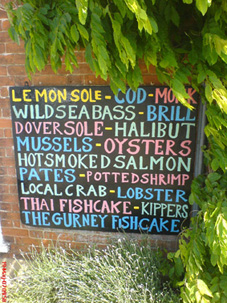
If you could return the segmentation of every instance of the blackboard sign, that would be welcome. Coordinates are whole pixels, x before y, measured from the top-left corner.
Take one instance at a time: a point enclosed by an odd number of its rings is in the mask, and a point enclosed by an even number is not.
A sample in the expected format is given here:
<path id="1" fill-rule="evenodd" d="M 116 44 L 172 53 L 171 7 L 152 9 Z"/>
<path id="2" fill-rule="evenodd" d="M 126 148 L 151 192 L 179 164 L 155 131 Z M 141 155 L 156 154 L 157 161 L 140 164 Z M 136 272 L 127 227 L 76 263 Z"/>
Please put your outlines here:
<path id="1" fill-rule="evenodd" d="M 108 86 L 94 86 L 92 87 L 14 87 L 10 89 L 12 116 L 21 218 L 23 223 L 30 226 L 81 230 L 118 231 L 157 234 L 176 234 L 180 232 L 182 224 L 186 225 L 190 210 L 188 200 L 194 167 L 198 95 L 192 87 L 186 88 L 190 98 L 188 102 L 196 108 L 192 111 L 181 105 L 168 87 L 140 87 L 136 92 L 128 88 L 125 94 L 120 91 L 115 96 Z"/>

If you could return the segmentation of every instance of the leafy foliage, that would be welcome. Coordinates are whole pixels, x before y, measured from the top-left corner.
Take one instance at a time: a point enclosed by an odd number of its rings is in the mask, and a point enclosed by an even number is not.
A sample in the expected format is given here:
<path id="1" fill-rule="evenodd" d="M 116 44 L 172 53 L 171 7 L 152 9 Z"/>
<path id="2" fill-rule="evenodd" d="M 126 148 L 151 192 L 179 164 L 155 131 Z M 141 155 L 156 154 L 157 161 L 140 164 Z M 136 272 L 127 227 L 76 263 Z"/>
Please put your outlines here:
<path id="1" fill-rule="evenodd" d="M 179 244 L 179 250 L 175 253 L 169 254 L 169 258 L 173 265 L 170 271 L 170 277 L 174 281 L 175 285 L 182 286 L 181 292 L 184 302 L 191 303 L 223 303 L 227 301 L 227 253 L 227 169 L 227 143 L 226 139 L 227 129 L 227 115 L 220 110 L 215 104 L 209 105 L 208 103 L 206 112 L 209 124 L 204 128 L 209 141 L 209 149 L 204 149 L 205 161 L 210 171 L 207 175 L 198 176 L 192 183 L 192 189 L 189 201 L 192 205 L 195 201 L 200 209 L 197 215 L 191 219 L 191 227 L 183 232 Z"/>
<path id="2" fill-rule="evenodd" d="M 185 287 L 182 288 L 182 297 L 185 302 L 205 302 L 210 303 L 223 302 L 227 302 L 227 293 L 226 289 L 227 283 L 227 257 L 226 253 L 227 245 L 227 199 L 226 190 L 227 174 L 222 175 L 216 172 L 212 172 L 206 177 L 201 176 L 194 180 L 192 187 L 191 202 L 196 201 L 201 209 L 196 217 L 192 218 L 191 228 L 185 231 L 180 240 L 179 251 L 175 254 L 169 256 L 171 260 L 175 263 L 175 272 L 172 272 L 172 279 L 175 273 L 175 281 L 180 280 L 180 276 L 176 270 L 183 270 L 182 265 L 184 263 L 185 270 L 184 283 Z M 177 257 L 182 261 L 177 268 L 175 259 Z"/>
<path id="3" fill-rule="evenodd" d="M 209 174 L 196 178 L 192 186 L 191 203 L 195 202 L 201 207 L 196 217 L 192 218 L 190 229 L 183 231 L 178 253 L 169 255 L 173 265 L 170 271 L 171 277 L 182 286 L 182 295 L 184 302 L 197 303 L 227 302 L 227 274 L 226 270 L 227 262 L 226 252 L 227 246 L 227 202 L 226 198 L 227 178 L 227 75 L 227 0 L 114 0 L 110 1 L 98 0 L 24 0 L 22 5 L 14 9 L 11 3 L 7 9 L 11 26 L 9 33 L 12 39 L 18 43 L 21 39 L 25 41 L 26 59 L 26 68 L 29 74 L 42 69 L 50 61 L 54 71 L 61 67 L 63 56 L 67 68 L 71 73 L 77 64 L 75 49 L 80 47 L 85 48 L 86 60 L 94 72 L 105 80 L 109 78 L 112 90 L 116 93 L 119 88 L 124 91 L 127 84 L 135 90 L 143 80 L 138 61 L 144 60 L 148 69 L 150 65 L 154 65 L 160 82 L 169 85 L 180 102 L 189 107 L 185 84 L 190 84 L 200 93 L 202 101 L 207 103 L 206 113 L 208 122 L 205 131 L 210 147 L 204 150 L 205 161 Z"/>
<path id="4" fill-rule="evenodd" d="M 56 0 L 43 1 L 39 0 L 26 0 L 15 11 L 12 4 L 8 4 L 7 11 L 12 25 L 9 32 L 12 39 L 19 43 L 19 38 L 25 41 L 26 59 L 26 68 L 29 74 L 43 69 L 49 60 L 55 73 L 61 66 L 63 55 L 65 59 L 66 69 L 72 72 L 77 63 L 75 49 L 81 47 L 86 49 L 86 59 L 93 71 L 106 80 L 109 76 L 111 87 L 115 93 L 120 87 L 124 92 L 127 83 L 135 90 L 143 80 L 139 66 L 139 59 L 143 58 L 148 68 L 150 64 L 155 65 L 160 81 L 168 84 L 173 90 L 178 99 L 188 107 L 187 96 L 183 85 L 191 83 L 199 92 L 203 91 L 203 84 L 206 84 L 205 92 L 207 100 L 211 103 L 215 100 L 222 109 L 227 112 L 226 98 L 227 94 L 225 87 L 226 79 L 227 42 L 226 35 L 227 6 L 225 0 L 218 0 L 214 3 L 210 0 L 168 0 L 127 0 L 123 1 L 79 0 L 68 0 L 64 1 Z"/>

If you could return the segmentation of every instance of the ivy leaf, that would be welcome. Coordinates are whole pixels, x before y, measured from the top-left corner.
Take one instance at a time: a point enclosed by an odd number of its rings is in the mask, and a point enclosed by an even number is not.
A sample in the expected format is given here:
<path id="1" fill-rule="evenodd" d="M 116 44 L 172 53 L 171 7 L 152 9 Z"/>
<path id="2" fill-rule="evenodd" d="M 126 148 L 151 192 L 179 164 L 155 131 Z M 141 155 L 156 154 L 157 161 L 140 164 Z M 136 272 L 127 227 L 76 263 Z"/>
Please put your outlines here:
<path id="1" fill-rule="evenodd" d="M 158 31 L 158 25 L 154 18 L 150 17 L 149 18 L 149 19 L 152 29 L 154 32 L 155 33 L 159 32 Z"/>
<path id="2" fill-rule="evenodd" d="M 19 36 L 16 31 L 14 27 L 11 26 L 8 30 L 8 33 L 11 39 L 17 43 L 19 46 L 19 42 L 20 44 Z"/>
<path id="3" fill-rule="evenodd" d="M 214 89 L 212 93 L 212 97 L 216 100 L 220 108 L 225 111 L 226 114 L 227 112 L 227 94 L 226 90 L 222 89 Z"/>
<path id="4" fill-rule="evenodd" d="M 74 23 L 71 27 L 70 32 L 71 36 L 75 43 L 77 43 L 79 39 L 79 33 L 75 24 Z"/>
<path id="5" fill-rule="evenodd" d="M 91 45 L 92 44 L 88 43 L 85 50 L 85 58 L 89 65 L 92 71 L 95 71 L 94 60 L 92 56 L 92 52 Z"/>
<path id="6" fill-rule="evenodd" d="M 220 285 L 221 289 L 224 291 L 226 296 L 227 296 L 227 276 L 225 272 L 224 276 L 223 274 L 221 278 Z"/>
<path id="7" fill-rule="evenodd" d="M 157 25 L 154 19 L 152 18 L 149 19 L 149 18 L 145 10 L 142 8 L 141 7 L 137 0 L 125 0 L 125 2 L 129 9 L 135 14 L 138 24 L 138 28 L 141 32 L 143 28 L 150 34 L 152 34 L 152 29 L 153 27 L 156 31 L 157 29 Z"/>
<path id="8" fill-rule="evenodd" d="M 189 95 L 188 95 L 182 82 L 176 78 L 175 78 L 171 80 L 172 88 L 173 92 L 176 97 L 182 104 L 191 109 L 193 109 L 193 107 L 185 100 L 189 99 Z"/>
<path id="9" fill-rule="evenodd" d="M 203 280 L 199 279 L 197 279 L 197 287 L 199 291 L 202 295 L 206 295 L 210 297 L 213 297 L 212 293 L 209 289 L 207 285 Z"/>
<path id="10" fill-rule="evenodd" d="M 124 82 L 118 77 L 110 77 L 110 85 L 113 90 L 114 94 L 117 95 L 119 89 L 123 92 L 127 91 L 126 90 L 126 86 Z"/>
<path id="11" fill-rule="evenodd" d="M 212 93 L 212 89 L 211 85 L 207 83 L 205 87 L 205 96 L 209 103 L 211 104 L 213 101 Z"/>
<path id="12" fill-rule="evenodd" d="M 121 41 L 122 44 L 124 48 L 128 58 L 131 63 L 132 67 L 134 68 L 136 63 L 136 57 L 135 52 L 133 48 L 130 43 L 130 42 L 126 37 L 122 36 Z"/>
<path id="13" fill-rule="evenodd" d="M 205 15 L 208 9 L 208 8 L 211 4 L 211 0 L 196 0 L 196 6 L 200 12 L 201 12 L 203 16 Z"/>
<path id="14" fill-rule="evenodd" d="M 199 64 L 198 67 L 198 72 L 197 81 L 199 84 L 203 82 L 206 78 L 207 74 L 206 70 Z"/>
<path id="15" fill-rule="evenodd" d="M 79 15 L 79 20 L 83 26 L 86 22 L 87 17 L 88 5 L 88 0 L 76 0 L 75 2 L 78 9 Z"/>
<path id="16" fill-rule="evenodd" d="M 129 60 L 131 63 L 132 67 L 134 67 L 136 63 L 136 56 L 135 51 L 131 45 L 129 41 L 122 33 L 121 29 L 121 25 L 119 21 L 112 19 L 113 33 L 115 43 L 121 60 L 126 66 L 127 70 L 129 66 Z"/>
<path id="17" fill-rule="evenodd" d="M 40 46 L 39 45 L 35 45 L 35 46 L 33 50 L 33 61 L 37 69 L 40 71 L 45 67 L 46 61 L 45 63 L 45 58 L 42 50 Z"/>
<path id="18" fill-rule="evenodd" d="M 212 170 L 216 171 L 219 167 L 220 165 L 219 164 L 219 160 L 216 158 L 212 160 L 211 165 Z"/>
<path id="19" fill-rule="evenodd" d="M 130 70 L 127 76 L 127 81 L 131 88 L 135 91 L 136 91 L 140 83 L 142 83 L 143 80 L 140 68 L 137 65 L 132 71 Z"/>
<path id="20" fill-rule="evenodd" d="M 221 177 L 221 175 L 217 173 L 210 173 L 208 176 L 208 178 L 210 181 L 212 183 L 220 179 Z"/>
<path id="21" fill-rule="evenodd" d="M 193 192 L 192 192 L 189 197 L 189 201 L 190 205 L 193 205 L 195 203 L 199 205 L 200 205 L 200 198 Z"/>
<path id="22" fill-rule="evenodd" d="M 180 17 L 176 9 L 172 4 L 173 3 L 167 3 L 165 9 L 165 18 L 167 21 L 171 21 L 170 20 L 177 26 L 179 26 L 180 21 Z"/>
<path id="23" fill-rule="evenodd" d="M 125 3 L 123 2 L 125 1 L 114 0 L 113 1 L 117 7 L 120 13 L 123 18 L 126 16 L 126 13 L 128 9 Z"/>
<path id="24" fill-rule="evenodd" d="M 88 32 L 85 27 L 79 24 L 77 24 L 78 32 L 79 30 L 80 35 L 88 41 L 89 41 L 89 36 Z"/>
<path id="25" fill-rule="evenodd" d="M 175 54 L 170 50 L 169 49 L 165 51 L 164 54 L 163 59 L 159 62 L 161 63 L 159 63 L 162 68 L 175 67 L 179 66 L 178 65 L 177 61 L 176 60 Z"/>
<path id="26" fill-rule="evenodd" d="M 189 60 L 192 65 L 195 65 L 199 60 L 199 56 L 197 50 L 193 47 L 191 51 L 189 52 L 188 57 Z"/>
<path id="27" fill-rule="evenodd" d="M 157 52 L 155 50 L 151 49 L 152 50 L 148 50 L 144 55 L 144 60 L 147 68 L 149 71 L 149 68 L 150 64 L 154 66 L 157 66 Z"/>
<path id="28" fill-rule="evenodd" d="M 174 6 L 171 6 L 171 19 L 174 24 L 178 27 L 180 22 L 180 18 L 178 13 Z"/>

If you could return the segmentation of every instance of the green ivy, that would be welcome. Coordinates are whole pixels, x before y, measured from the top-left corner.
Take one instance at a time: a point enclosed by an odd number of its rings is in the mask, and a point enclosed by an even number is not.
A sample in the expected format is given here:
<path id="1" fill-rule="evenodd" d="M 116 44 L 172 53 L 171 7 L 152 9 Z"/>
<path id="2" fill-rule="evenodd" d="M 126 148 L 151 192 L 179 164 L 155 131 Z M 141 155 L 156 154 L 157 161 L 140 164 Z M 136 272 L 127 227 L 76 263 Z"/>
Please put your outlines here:
<path id="1" fill-rule="evenodd" d="M 191 219 L 191 224 L 189 229 L 183 231 L 179 243 L 179 250 L 175 253 L 169 254 L 169 258 L 171 263 L 170 276 L 172 280 L 177 285 L 181 287 L 181 293 L 184 303 L 222 303 L 227 302 L 227 201 L 227 142 L 226 138 L 227 132 L 227 115 L 215 104 L 208 104 L 206 114 L 208 121 L 205 131 L 209 142 L 209 149 L 204 149 L 205 162 L 210 173 L 201 175 L 194 179 L 191 189 L 191 194 L 189 200 L 191 204 L 196 203 L 199 207 L 199 211 L 197 215 Z"/>
<path id="2" fill-rule="evenodd" d="M 26 68 L 29 75 L 44 68 L 49 61 L 55 73 L 61 67 L 63 55 L 65 59 L 66 69 L 72 72 L 77 63 L 75 48 L 85 48 L 87 61 L 94 72 L 105 80 L 109 77 L 111 87 L 115 93 L 120 88 L 124 91 L 127 83 L 135 90 L 143 81 L 138 61 L 143 58 L 148 68 L 151 64 L 155 66 L 160 81 L 169 85 L 173 90 L 180 102 L 188 106 L 187 101 L 188 97 L 183 85 L 191 83 L 200 93 L 203 89 L 202 84 L 206 83 L 205 94 L 207 100 L 211 103 L 215 100 L 222 109 L 227 112 L 226 98 L 227 94 L 225 86 L 226 80 L 226 67 L 227 53 L 226 26 L 227 6 L 225 0 L 218 0 L 213 3 L 209 0 L 184 1 L 174 0 L 139 0 L 112 1 L 90 0 L 54 0 L 45 1 L 37 0 L 26 0 L 14 10 L 12 4 L 7 5 L 7 11 L 12 25 L 9 31 L 11 38 L 19 44 L 20 39 L 25 40 L 26 60 Z"/>
<path id="3" fill-rule="evenodd" d="M 196 202 L 200 209 L 197 215 L 192 218 L 190 228 L 182 232 L 177 253 L 168 255 L 172 265 L 169 272 L 173 281 L 181 287 L 182 298 L 185 303 L 223 303 L 227 302 L 227 200 L 226 196 L 227 182 L 227 64 L 227 0 L 219 0 L 94 0 L 25 0 L 16 2 L 20 5 L 7 4 L 7 10 L 11 26 L 9 34 L 16 43 L 25 42 L 26 62 L 26 69 L 29 75 L 41 70 L 50 62 L 55 73 L 61 67 L 63 56 L 67 71 L 72 72 L 77 65 L 77 61 L 75 49 L 85 48 L 85 57 L 92 71 L 105 80 L 109 79 L 112 90 L 116 93 L 119 88 L 124 92 L 127 84 L 135 90 L 143 81 L 139 63 L 143 59 L 148 69 L 150 65 L 155 66 L 159 81 L 170 86 L 178 100 L 186 106 L 191 107 L 187 101 L 189 97 L 185 90 L 185 85 L 190 84 L 198 91 L 207 107 L 206 114 L 208 122 L 205 131 L 208 141 L 208 148 L 203 149 L 208 173 L 196 178 L 192 185 L 190 203 Z"/>

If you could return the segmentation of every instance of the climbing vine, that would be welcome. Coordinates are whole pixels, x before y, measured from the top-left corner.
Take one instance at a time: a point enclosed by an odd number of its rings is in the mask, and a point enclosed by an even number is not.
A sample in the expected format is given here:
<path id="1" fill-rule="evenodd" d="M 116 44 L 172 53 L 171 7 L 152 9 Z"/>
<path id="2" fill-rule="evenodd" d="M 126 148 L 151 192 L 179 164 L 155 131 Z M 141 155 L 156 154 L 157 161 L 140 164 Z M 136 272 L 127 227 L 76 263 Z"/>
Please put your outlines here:
<path id="1" fill-rule="evenodd" d="M 227 26 L 227 0 L 221 0 L 68 0 L 19 0 L 7 5 L 7 11 L 11 25 L 9 34 L 14 41 L 24 40 L 26 56 L 25 66 L 29 75 L 43 69 L 49 61 L 55 73 L 61 67 L 63 56 L 67 71 L 72 72 L 77 65 L 75 49 L 84 48 L 87 62 L 96 75 L 106 80 L 109 78 L 112 90 L 116 93 L 119 88 L 124 92 L 127 84 L 135 90 L 143 81 L 139 63 L 143 59 L 148 69 L 150 65 L 156 66 L 156 72 L 160 82 L 171 87 L 178 100 L 186 106 L 191 107 L 187 102 L 188 97 L 184 85 L 191 85 L 200 93 L 202 101 L 207 105 L 206 115 L 208 122 L 205 131 L 208 141 L 208 148 L 204 148 L 205 163 L 208 172 L 193 181 L 190 203 L 196 202 L 200 209 L 197 215 L 192 218 L 190 228 L 182 232 L 177 253 L 168 255 L 173 265 L 169 274 L 181 288 L 181 292 L 184 302 L 203 303 L 227 302 L 227 157 L 227 40 L 226 36 Z"/>

